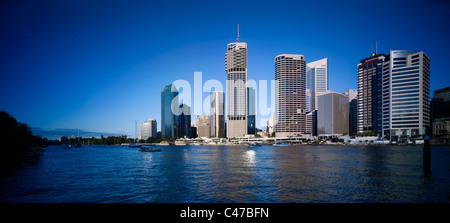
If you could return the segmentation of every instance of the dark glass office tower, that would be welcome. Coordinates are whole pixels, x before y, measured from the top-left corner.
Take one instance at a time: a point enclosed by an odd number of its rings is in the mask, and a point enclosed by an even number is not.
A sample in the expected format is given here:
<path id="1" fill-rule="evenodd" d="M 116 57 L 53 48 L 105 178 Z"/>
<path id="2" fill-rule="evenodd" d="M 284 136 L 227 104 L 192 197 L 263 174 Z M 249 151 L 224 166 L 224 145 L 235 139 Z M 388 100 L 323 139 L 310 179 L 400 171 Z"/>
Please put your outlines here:
<path id="1" fill-rule="evenodd" d="M 357 99 L 353 99 L 349 104 L 349 135 L 352 136 L 356 135 L 357 131 Z"/>
<path id="2" fill-rule="evenodd" d="M 380 136 L 382 135 L 382 76 L 383 72 L 382 70 L 383 62 L 390 60 L 388 55 L 374 53 L 369 57 L 361 60 L 357 67 L 358 73 L 358 77 L 357 116 L 357 132 L 373 132 Z"/>
<path id="3" fill-rule="evenodd" d="M 180 112 L 181 113 L 178 118 L 179 124 L 179 132 L 178 137 L 181 138 L 191 138 L 192 135 L 191 130 L 191 110 L 190 106 L 186 105 L 187 104 L 183 104 L 179 106 Z"/>
<path id="4" fill-rule="evenodd" d="M 248 113 L 247 115 L 248 119 L 247 128 L 247 134 L 255 134 L 256 132 L 256 128 L 255 124 L 256 120 L 255 99 L 255 89 L 251 87 L 248 87 L 247 90 L 247 96 L 248 96 L 247 100 L 248 106 L 247 104 L 248 110 L 247 108 Z"/>
<path id="5" fill-rule="evenodd" d="M 161 134 L 162 138 L 178 138 L 178 125 L 177 114 L 179 107 L 178 100 L 173 100 L 179 93 L 175 86 L 172 84 L 167 85 L 161 93 Z"/>

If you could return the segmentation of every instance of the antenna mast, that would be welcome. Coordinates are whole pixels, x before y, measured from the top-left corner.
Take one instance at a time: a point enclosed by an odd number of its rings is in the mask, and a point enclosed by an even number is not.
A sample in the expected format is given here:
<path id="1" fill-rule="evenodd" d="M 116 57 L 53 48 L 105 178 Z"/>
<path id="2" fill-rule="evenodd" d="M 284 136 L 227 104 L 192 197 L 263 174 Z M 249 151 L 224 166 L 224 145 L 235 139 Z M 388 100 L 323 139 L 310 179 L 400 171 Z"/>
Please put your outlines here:
<path id="1" fill-rule="evenodd" d="M 239 37 L 240 39 L 239 34 L 239 23 L 237 26 L 237 42 L 239 42 Z"/>
<path id="2" fill-rule="evenodd" d="M 376 42 L 376 55 L 377 53 L 377 40 Z"/>

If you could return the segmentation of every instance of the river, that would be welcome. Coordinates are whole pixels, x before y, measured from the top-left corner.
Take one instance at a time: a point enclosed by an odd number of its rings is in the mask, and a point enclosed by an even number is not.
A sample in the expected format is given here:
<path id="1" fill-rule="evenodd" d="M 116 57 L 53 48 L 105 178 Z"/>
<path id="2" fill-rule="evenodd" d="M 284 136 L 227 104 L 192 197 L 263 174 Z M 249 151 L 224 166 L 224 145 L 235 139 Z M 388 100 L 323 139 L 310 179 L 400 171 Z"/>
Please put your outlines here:
<path id="1" fill-rule="evenodd" d="M 222 203 L 226 202 L 253 203 L 394 203 L 437 203 L 450 201 L 450 146 L 431 146 L 431 172 L 424 173 L 422 163 L 422 146 L 309 146 L 303 145 L 284 147 L 264 146 L 258 147 L 236 146 L 161 146 L 162 152 L 141 152 L 137 149 L 124 146 L 85 146 L 81 148 L 62 149 L 58 146 L 51 146 L 46 148 L 43 156 L 36 160 L 5 169 L 0 172 L 0 202 L 5 203 L 188 203 Z"/>

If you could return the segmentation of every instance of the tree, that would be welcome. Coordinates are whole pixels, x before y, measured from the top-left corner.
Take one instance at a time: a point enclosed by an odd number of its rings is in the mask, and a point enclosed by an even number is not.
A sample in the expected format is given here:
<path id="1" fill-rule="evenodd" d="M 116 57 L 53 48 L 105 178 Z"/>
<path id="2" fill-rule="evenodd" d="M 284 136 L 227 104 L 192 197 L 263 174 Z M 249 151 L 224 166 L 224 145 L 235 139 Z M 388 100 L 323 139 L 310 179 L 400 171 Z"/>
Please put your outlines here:
<path id="1" fill-rule="evenodd" d="M 2 154 L 0 157 L 0 163 L 5 162 L 13 161 L 17 159 L 22 158 L 26 153 L 33 152 L 34 147 L 43 144 L 43 140 L 38 136 L 33 135 L 30 127 L 26 124 L 17 122 L 16 119 L 6 112 L 4 111 L 0 111 L 0 142 L 3 144 L 8 146 L 2 148 Z"/>

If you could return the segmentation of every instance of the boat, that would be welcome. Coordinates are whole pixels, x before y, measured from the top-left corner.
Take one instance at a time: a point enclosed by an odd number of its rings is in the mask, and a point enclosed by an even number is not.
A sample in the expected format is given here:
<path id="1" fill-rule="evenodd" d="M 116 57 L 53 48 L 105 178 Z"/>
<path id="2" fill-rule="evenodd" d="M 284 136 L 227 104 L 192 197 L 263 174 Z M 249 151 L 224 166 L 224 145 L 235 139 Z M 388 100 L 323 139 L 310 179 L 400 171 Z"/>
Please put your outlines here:
<path id="1" fill-rule="evenodd" d="M 274 144 L 272 145 L 274 146 L 289 146 L 292 144 L 285 142 L 278 142 Z"/>
<path id="2" fill-rule="evenodd" d="M 163 141 L 158 144 L 164 146 L 169 146 L 170 145 L 167 141 Z"/>
<path id="3" fill-rule="evenodd" d="M 252 142 L 254 143 L 251 143 L 247 144 L 251 147 L 257 147 L 262 146 L 258 143 Z"/>
<path id="4" fill-rule="evenodd" d="M 186 141 L 182 140 L 176 140 L 175 143 L 176 146 L 186 146 L 187 145 Z"/>
<path id="5" fill-rule="evenodd" d="M 162 150 L 158 148 L 157 148 L 154 146 L 144 146 L 146 145 L 142 146 L 141 147 L 139 150 L 139 151 L 144 152 L 157 152 Z"/>

